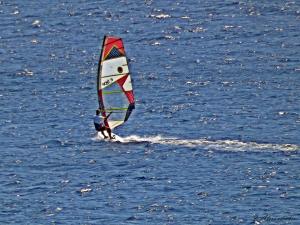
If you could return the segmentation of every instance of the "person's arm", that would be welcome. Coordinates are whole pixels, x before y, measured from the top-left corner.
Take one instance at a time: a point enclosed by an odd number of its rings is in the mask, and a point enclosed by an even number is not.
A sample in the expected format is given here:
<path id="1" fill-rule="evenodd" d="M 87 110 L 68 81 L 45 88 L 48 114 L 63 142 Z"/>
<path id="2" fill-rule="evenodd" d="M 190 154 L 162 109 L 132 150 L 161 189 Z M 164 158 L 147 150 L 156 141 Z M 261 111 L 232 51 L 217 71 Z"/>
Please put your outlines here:
<path id="1" fill-rule="evenodd" d="M 106 117 L 107 120 L 112 113 L 111 111 Z"/>

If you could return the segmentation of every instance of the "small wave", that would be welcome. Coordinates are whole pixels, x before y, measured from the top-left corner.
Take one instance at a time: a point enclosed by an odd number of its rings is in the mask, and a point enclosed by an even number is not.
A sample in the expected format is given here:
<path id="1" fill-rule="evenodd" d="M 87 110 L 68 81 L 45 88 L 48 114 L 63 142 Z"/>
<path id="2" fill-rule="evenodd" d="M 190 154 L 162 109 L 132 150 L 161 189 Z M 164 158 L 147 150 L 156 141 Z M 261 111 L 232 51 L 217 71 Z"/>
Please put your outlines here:
<path id="1" fill-rule="evenodd" d="M 210 150 L 235 151 L 296 151 L 300 150 L 300 146 L 291 144 L 278 144 L 264 143 L 248 142 L 244 142 L 236 140 L 217 140 L 195 139 L 180 139 L 172 137 L 154 136 L 149 136 L 141 137 L 136 135 L 132 135 L 127 137 L 122 137 L 122 143 L 145 143 L 167 145 L 191 147 L 193 148 L 200 147 Z"/>
<path id="2" fill-rule="evenodd" d="M 29 76 L 33 76 L 34 73 L 32 73 L 34 72 L 28 69 L 25 69 L 22 71 L 17 72 L 17 75 Z"/>
<path id="3" fill-rule="evenodd" d="M 35 20 L 32 22 L 32 26 L 35 28 L 40 28 L 41 26 L 41 21 L 39 20 Z"/>
<path id="4" fill-rule="evenodd" d="M 163 19 L 170 18 L 172 17 L 170 15 L 161 13 L 162 14 L 154 15 L 156 14 L 152 14 L 148 17 L 159 19 Z"/>

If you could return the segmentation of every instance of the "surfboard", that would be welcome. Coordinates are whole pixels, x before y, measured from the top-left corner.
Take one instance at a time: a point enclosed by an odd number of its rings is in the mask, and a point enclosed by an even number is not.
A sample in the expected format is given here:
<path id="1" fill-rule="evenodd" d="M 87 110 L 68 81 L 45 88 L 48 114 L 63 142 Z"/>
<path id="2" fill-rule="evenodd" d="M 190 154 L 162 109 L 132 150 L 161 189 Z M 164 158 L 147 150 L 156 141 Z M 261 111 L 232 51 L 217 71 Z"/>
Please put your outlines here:
<path id="1" fill-rule="evenodd" d="M 104 131 L 105 135 L 109 138 L 104 138 L 104 137 L 101 132 L 98 132 L 98 137 L 99 139 L 103 139 L 104 141 L 117 142 L 124 142 L 123 138 L 113 133 L 111 134 L 113 138 L 114 139 L 110 139 L 108 134 L 107 131 Z"/>
<path id="2" fill-rule="evenodd" d="M 110 36 L 104 36 L 98 67 L 97 82 L 97 91 L 99 108 L 103 117 L 106 117 L 110 112 L 111 114 L 104 125 L 112 130 L 119 126 L 123 125 L 129 118 L 135 106 L 135 101 L 131 76 L 129 69 L 128 60 L 125 51 L 123 41 L 120 37 Z"/>

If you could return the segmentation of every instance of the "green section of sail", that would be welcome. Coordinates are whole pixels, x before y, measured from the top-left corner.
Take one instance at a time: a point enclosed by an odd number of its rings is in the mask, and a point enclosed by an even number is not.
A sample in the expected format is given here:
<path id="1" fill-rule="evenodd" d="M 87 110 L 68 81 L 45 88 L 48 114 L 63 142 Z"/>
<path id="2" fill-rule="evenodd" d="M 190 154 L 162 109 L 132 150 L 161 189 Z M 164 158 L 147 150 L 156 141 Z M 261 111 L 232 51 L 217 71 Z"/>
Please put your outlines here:
<path id="1" fill-rule="evenodd" d="M 128 108 L 107 108 L 106 111 L 127 111 Z"/>
<path id="2" fill-rule="evenodd" d="M 120 90 L 115 90 L 117 91 L 105 91 L 101 92 L 105 95 L 106 94 L 119 94 L 124 92 Z"/>

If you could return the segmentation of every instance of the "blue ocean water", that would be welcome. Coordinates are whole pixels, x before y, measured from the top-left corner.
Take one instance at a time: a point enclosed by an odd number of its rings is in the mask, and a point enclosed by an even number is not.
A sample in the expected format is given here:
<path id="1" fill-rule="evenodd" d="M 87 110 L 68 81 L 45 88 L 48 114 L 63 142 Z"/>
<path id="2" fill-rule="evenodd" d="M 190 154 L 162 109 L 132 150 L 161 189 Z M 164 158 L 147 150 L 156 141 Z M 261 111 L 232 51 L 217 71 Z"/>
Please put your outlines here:
<path id="1" fill-rule="evenodd" d="M 136 1 L 68 1 L 46 0 L 42 1 L 0 0 L 0 147 L 0 224 L 222 224 L 300 224 L 300 38 L 300 1 L 279 0 L 267 1 L 206 0 L 158 1 L 154 0 Z M 96 81 L 97 67 L 102 39 L 105 34 L 120 36 L 124 39 L 126 51 L 130 59 L 136 102 L 136 109 L 126 125 L 114 131 L 124 139 L 124 143 L 111 143 L 100 140 L 95 133 L 91 119 L 97 106 Z"/>

